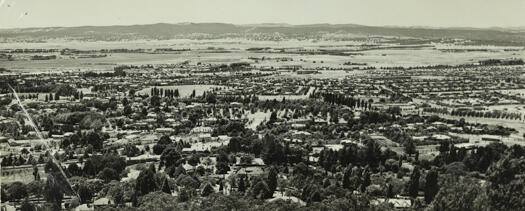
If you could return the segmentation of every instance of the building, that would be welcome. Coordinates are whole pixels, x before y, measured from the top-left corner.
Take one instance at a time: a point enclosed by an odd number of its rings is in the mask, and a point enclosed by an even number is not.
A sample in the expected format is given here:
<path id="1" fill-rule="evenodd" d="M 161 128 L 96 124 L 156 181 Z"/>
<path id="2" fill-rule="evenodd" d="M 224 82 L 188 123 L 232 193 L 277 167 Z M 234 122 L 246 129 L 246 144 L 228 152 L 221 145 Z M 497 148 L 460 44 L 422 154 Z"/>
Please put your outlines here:
<path id="1" fill-rule="evenodd" d="M 483 135 L 481 138 L 482 141 L 492 141 L 497 142 L 501 141 L 501 137 L 500 136 L 492 135 Z"/>

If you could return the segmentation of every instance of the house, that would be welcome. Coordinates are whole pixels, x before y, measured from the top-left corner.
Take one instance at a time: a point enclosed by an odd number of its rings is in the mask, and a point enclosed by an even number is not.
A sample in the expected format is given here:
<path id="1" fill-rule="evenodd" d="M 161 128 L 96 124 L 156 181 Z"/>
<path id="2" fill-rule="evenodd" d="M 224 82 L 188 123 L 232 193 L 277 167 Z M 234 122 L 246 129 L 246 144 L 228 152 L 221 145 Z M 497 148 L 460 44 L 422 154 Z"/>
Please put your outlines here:
<path id="1" fill-rule="evenodd" d="M 291 125 L 292 128 L 297 129 L 301 129 L 306 128 L 306 124 L 301 124 L 295 123 Z"/>
<path id="2" fill-rule="evenodd" d="M 326 148 L 323 146 L 312 146 L 312 154 L 318 154 Z"/>
<path id="3" fill-rule="evenodd" d="M 303 140 L 299 139 L 295 139 L 294 137 L 294 139 L 284 138 L 283 141 L 284 141 L 291 144 L 292 146 L 297 145 L 301 145 L 303 144 Z"/>
<path id="4" fill-rule="evenodd" d="M 208 142 L 206 141 L 211 141 L 212 139 L 211 133 L 201 133 L 203 134 L 198 134 L 198 138 L 202 141 Z"/>
<path id="5" fill-rule="evenodd" d="M 211 133 L 213 132 L 213 130 L 211 127 L 203 126 L 198 126 L 200 127 L 195 127 L 189 132 L 192 134 Z"/>
<path id="6" fill-rule="evenodd" d="M 15 206 L 8 204 L 2 204 L 0 208 L 0 211 L 16 211 L 17 209 L 16 210 Z"/>
<path id="7" fill-rule="evenodd" d="M 261 159 L 263 158 L 254 158 L 252 159 L 250 164 L 245 164 L 241 163 L 241 157 L 236 157 L 236 164 L 234 165 L 239 166 L 265 166 L 265 164 L 263 160 Z"/>
<path id="8" fill-rule="evenodd" d="M 94 207 L 87 204 L 83 204 L 73 209 L 76 211 L 89 211 L 94 210 Z"/>
<path id="9" fill-rule="evenodd" d="M 310 133 L 306 131 L 298 131 L 296 130 L 291 132 L 293 132 L 292 136 L 293 134 L 293 137 L 306 138 L 304 137 L 311 136 L 311 133 Z"/>
<path id="10" fill-rule="evenodd" d="M 237 174 L 240 175 L 257 176 L 263 175 L 264 173 L 264 171 L 262 167 L 258 166 L 249 166 L 245 167 L 241 167 L 238 171 L 237 169 Z"/>
<path id="11" fill-rule="evenodd" d="M 183 153 L 200 152 L 210 151 L 211 149 L 219 147 L 226 145 L 228 145 L 229 141 L 230 140 L 224 141 L 222 141 L 218 140 L 220 141 L 199 141 L 193 142 L 189 148 L 183 148 L 182 151 Z"/>
<path id="12" fill-rule="evenodd" d="M 412 139 L 415 141 L 421 142 L 427 139 L 429 137 L 427 136 L 412 136 Z"/>
<path id="13" fill-rule="evenodd" d="M 360 147 L 364 147 L 364 145 L 358 141 L 349 139 L 345 139 L 347 140 L 342 140 L 341 139 L 340 144 L 345 145 L 352 145 L 354 144 Z"/>
<path id="14" fill-rule="evenodd" d="M 439 134 L 433 134 L 431 138 L 438 141 L 447 141 L 451 139 L 451 137 L 447 135 Z"/>
<path id="15" fill-rule="evenodd" d="M 397 209 L 405 209 L 410 207 L 411 205 L 411 200 L 409 199 L 387 198 L 389 199 L 381 198 L 377 198 L 379 199 L 372 200 L 370 203 L 374 205 L 375 205 L 386 202 L 386 203 L 390 203 Z"/>
<path id="16" fill-rule="evenodd" d="M 336 151 L 338 151 L 344 148 L 344 145 L 340 144 L 327 144 L 325 145 L 326 149 Z"/>
<path id="17" fill-rule="evenodd" d="M 174 129 L 172 128 L 158 128 L 154 130 L 158 133 L 166 134 L 169 134 L 174 132 Z"/>
<path id="18" fill-rule="evenodd" d="M 482 141 L 493 141 L 497 142 L 501 141 L 501 137 L 494 135 L 484 135 L 481 137 Z"/>
<path id="19" fill-rule="evenodd" d="M 267 200 L 270 202 L 281 199 L 284 200 L 288 200 L 292 201 L 296 203 L 298 203 L 302 206 L 306 206 L 306 202 L 305 202 L 298 198 L 294 196 L 287 196 L 275 197 L 275 193 L 274 196 L 274 198 Z M 276 192 L 277 194 L 277 191 Z"/>
<path id="20" fill-rule="evenodd" d="M 201 120 L 204 126 L 205 125 L 210 125 L 215 124 L 218 120 L 218 119 L 214 117 L 211 117 Z"/>
<path id="21" fill-rule="evenodd" d="M 110 199 L 109 199 L 105 197 L 98 199 L 93 202 L 93 205 L 96 210 L 101 209 L 99 208 L 105 207 L 111 205 L 111 203 Z"/>

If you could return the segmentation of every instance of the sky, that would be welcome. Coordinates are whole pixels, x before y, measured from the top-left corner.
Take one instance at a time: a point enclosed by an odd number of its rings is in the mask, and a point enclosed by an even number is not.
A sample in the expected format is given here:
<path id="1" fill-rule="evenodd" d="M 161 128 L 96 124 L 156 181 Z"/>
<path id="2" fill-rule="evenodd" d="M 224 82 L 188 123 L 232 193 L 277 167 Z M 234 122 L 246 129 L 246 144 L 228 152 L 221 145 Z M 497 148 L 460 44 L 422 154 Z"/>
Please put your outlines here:
<path id="1" fill-rule="evenodd" d="M 109 25 L 125 25 L 158 23 L 205 22 L 214 22 L 240 24 L 275 23 L 302 24 L 329 23 L 336 24 L 345 24 L 349 23 L 376 26 L 420 26 L 443 27 L 525 27 L 525 0 L 0 0 L 0 28 L 16 28 L 62 26 Z"/>

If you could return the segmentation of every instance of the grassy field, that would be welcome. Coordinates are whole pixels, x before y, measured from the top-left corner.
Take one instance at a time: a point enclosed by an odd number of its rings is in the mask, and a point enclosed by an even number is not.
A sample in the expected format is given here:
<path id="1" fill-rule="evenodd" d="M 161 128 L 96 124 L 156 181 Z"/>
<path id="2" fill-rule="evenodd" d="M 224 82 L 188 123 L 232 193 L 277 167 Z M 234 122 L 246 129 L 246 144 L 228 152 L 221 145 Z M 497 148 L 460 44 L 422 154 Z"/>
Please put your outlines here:
<path id="1" fill-rule="evenodd" d="M 3 174 L 9 174 L 7 175 L 2 175 L 1 184 L 6 184 L 18 181 L 26 184 L 32 182 L 30 181 L 34 181 L 33 171 L 33 167 L 29 165 L 28 164 L 27 168 L 21 168 L 19 167 L 15 169 L 10 168 L 6 168 L 2 169 Z M 40 177 L 44 180 L 48 177 L 47 176 L 42 165 L 42 167 L 39 166 L 39 173 Z"/>
<path id="2" fill-rule="evenodd" d="M 106 57 L 97 58 L 72 59 L 64 57 L 54 60 L 42 60 L 30 61 L 26 60 L 14 61 L 0 61 L 0 66 L 18 72 L 44 72 L 67 71 L 106 71 L 118 64 L 176 64 L 184 61 L 210 63 L 227 63 L 243 61 L 252 62 L 248 57 L 292 58 L 294 61 L 287 61 L 265 60 L 253 65 L 258 66 L 300 65 L 306 68 L 342 68 L 344 62 L 366 63 L 370 66 L 380 67 L 391 66 L 410 66 L 444 64 L 457 64 L 472 63 L 479 60 L 494 58 L 525 58 L 525 51 L 506 51 L 498 50 L 483 52 L 444 52 L 430 47 L 411 49 L 382 49 L 359 51 L 362 55 L 343 56 L 327 55 L 306 55 L 283 53 L 257 53 L 244 51 L 244 49 L 258 47 L 316 49 L 329 49 L 346 48 L 350 45 L 360 44 L 353 41 L 324 41 L 320 42 L 289 40 L 291 41 L 252 41 L 240 39 L 222 39 L 218 40 L 142 40 L 123 42 L 78 42 L 56 41 L 45 43 L 0 43 L 0 49 L 38 48 L 57 49 L 68 48 L 88 50 L 126 48 L 133 49 L 152 49 L 159 48 L 192 49 L 192 51 L 186 51 L 175 54 L 117 53 L 110 54 Z M 209 48 L 229 50 L 229 52 L 221 53 L 209 52 Z"/>
<path id="3" fill-rule="evenodd" d="M 156 86 L 156 88 L 169 89 L 178 89 L 181 97 L 186 97 L 190 96 L 193 91 L 194 89 L 195 91 L 197 96 L 201 96 L 204 92 L 205 91 L 209 91 L 213 89 L 214 88 L 220 87 L 225 88 L 224 86 L 206 85 L 180 85 L 176 86 Z M 136 92 L 139 94 L 150 94 L 151 90 L 154 87 L 149 87 Z"/>
<path id="4" fill-rule="evenodd" d="M 487 106 L 486 108 L 489 110 L 496 110 L 508 112 L 515 113 L 520 113 L 525 114 L 525 104 L 513 104 L 511 105 L 497 105 Z"/>
<path id="5" fill-rule="evenodd" d="M 254 114 L 250 113 L 247 115 L 248 121 L 246 127 L 251 129 L 256 130 L 257 127 L 261 122 L 266 121 L 270 118 L 271 113 L 269 112 L 263 112 L 260 111 L 256 112 Z"/>
<path id="6" fill-rule="evenodd" d="M 460 120 L 458 119 L 464 118 L 466 122 L 472 123 L 476 123 L 492 125 L 497 125 L 516 129 L 519 133 L 514 133 L 509 136 L 508 138 L 504 139 L 503 138 L 503 142 L 510 145 L 515 144 L 525 145 L 525 138 L 524 140 L 523 135 L 525 132 L 525 123 L 524 121 L 514 120 L 498 119 L 484 118 L 466 117 L 450 116 L 452 115 L 435 114 L 442 118 Z"/>

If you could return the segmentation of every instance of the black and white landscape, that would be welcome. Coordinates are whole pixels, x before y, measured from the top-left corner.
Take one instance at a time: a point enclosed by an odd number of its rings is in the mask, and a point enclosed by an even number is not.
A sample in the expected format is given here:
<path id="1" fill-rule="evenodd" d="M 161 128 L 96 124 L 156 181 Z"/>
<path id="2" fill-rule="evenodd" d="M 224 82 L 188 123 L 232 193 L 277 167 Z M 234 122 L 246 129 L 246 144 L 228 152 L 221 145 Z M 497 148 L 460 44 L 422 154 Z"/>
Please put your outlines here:
<path id="1" fill-rule="evenodd" d="M 155 1 L 149 5 L 137 1 L 77 2 L 79 6 L 60 0 L 46 2 L 2 0 L 0 6 L 0 104 L 1 210 L 238 210 L 523 210 L 525 206 L 525 24 L 525 3 L 513 0 L 500 4 L 494 1 L 448 0 L 432 3 L 410 0 L 400 0 L 394 11 L 387 11 L 393 1 L 309 1 L 290 3 L 227 0 L 213 1 Z M 450 11 L 436 11 L 445 5 L 449 3 Z M 386 16 L 384 25 L 373 21 Z M 352 13 L 342 12 L 341 7 L 347 7 Z M 218 1 L 223 7 L 213 10 Z M 165 13 L 171 6 L 174 13 Z M 485 13 L 490 7 L 495 13 Z M 416 10 L 430 13 L 412 13 Z M 263 8 L 275 10 L 262 12 Z"/>

